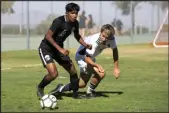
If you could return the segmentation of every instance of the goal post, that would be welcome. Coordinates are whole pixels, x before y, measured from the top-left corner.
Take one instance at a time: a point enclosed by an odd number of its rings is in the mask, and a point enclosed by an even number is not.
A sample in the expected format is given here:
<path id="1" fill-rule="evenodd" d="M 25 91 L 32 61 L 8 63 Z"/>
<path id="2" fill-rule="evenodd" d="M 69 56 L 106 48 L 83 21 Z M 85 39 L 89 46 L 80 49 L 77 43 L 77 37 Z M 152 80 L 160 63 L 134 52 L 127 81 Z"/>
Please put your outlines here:
<path id="1" fill-rule="evenodd" d="M 160 27 L 157 32 L 153 41 L 153 46 L 157 48 L 162 47 L 168 47 L 169 44 L 168 37 L 169 39 L 168 34 L 168 8 L 165 15 L 165 16 L 160 26 Z"/>

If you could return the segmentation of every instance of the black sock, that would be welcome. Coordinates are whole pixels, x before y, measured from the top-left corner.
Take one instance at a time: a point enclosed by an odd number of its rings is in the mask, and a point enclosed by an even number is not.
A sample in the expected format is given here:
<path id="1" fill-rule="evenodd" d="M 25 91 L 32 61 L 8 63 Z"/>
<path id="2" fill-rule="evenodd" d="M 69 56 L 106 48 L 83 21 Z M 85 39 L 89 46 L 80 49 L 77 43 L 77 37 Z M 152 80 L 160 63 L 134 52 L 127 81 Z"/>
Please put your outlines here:
<path id="1" fill-rule="evenodd" d="M 71 83 L 69 83 L 61 87 L 59 92 L 71 91 Z"/>
<path id="2" fill-rule="evenodd" d="M 73 74 L 75 75 L 70 75 L 70 83 L 71 83 L 70 87 L 71 85 L 70 89 L 72 89 L 74 94 L 75 93 L 78 91 L 79 87 L 79 80 L 77 74 Z"/>
<path id="3" fill-rule="evenodd" d="M 44 77 L 38 86 L 39 88 L 43 88 L 49 84 L 52 80 L 45 79 L 48 78 L 46 76 L 48 75 L 44 76 Z"/>

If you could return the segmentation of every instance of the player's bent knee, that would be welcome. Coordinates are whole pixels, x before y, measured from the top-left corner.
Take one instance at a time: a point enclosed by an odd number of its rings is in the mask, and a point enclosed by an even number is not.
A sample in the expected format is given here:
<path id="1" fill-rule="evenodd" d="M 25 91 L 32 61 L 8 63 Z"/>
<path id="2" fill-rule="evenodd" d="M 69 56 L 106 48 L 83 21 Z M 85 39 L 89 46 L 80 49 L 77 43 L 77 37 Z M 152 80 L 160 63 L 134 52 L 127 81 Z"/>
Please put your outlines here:
<path id="1" fill-rule="evenodd" d="M 75 68 L 71 68 L 70 71 L 70 75 L 77 75 L 77 72 Z"/>
<path id="2" fill-rule="evenodd" d="M 87 84 L 88 80 L 88 78 L 87 80 L 85 73 L 84 76 L 81 72 L 81 76 L 79 80 L 79 88 L 85 88 Z"/>
<path id="3" fill-rule="evenodd" d="M 86 84 L 84 83 L 79 83 L 79 88 L 85 88 L 86 86 Z"/>
<path id="4" fill-rule="evenodd" d="M 58 74 L 57 71 L 51 71 L 53 72 L 49 72 L 49 74 L 52 78 L 53 79 L 57 78 Z"/>
<path id="5" fill-rule="evenodd" d="M 75 76 L 77 75 L 77 71 L 72 71 L 71 70 L 70 75 L 72 76 L 76 75 Z"/>
<path id="6" fill-rule="evenodd" d="M 71 65 L 70 70 L 70 74 L 73 75 L 77 74 L 77 72 L 74 65 Z"/>
<path id="7" fill-rule="evenodd" d="M 49 76 L 50 74 L 51 79 L 55 79 L 58 75 L 57 69 L 54 63 L 50 63 L 46 65 L 46 69 L 47 69 Z"/>

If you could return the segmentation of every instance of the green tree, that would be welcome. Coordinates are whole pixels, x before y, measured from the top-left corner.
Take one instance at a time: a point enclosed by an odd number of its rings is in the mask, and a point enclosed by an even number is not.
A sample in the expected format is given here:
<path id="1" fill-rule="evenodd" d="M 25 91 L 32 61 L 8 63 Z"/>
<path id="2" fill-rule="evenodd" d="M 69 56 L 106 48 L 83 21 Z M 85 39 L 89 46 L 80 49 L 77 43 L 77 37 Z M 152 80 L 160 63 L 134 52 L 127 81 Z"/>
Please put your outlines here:
<path id="1" fill-rule="evenodd" d="M 156 6 L 154 5 L 161 7 L 159 8 L 163 11 L 167 9 L 168 7 L 168 1 L 152 1 L 148 3 L 152 4 L 150 5 Z"/>
<path id="2" fill-rule="evenodd" d="M 161 1 L 161 9 L 163 10 L 168 9 L 168 6 L 169 2 L 167 1 Z"/>
<path id="3" fill-rule="evenodd" d="M 43 20 L 39 25 L 37 25 L 36 29 L 36 33 L 40 35 L 46 33 L 52 23 L 53 20 L 57 17 L 59 16 L 52 14 L 51 14 L 45 19 L 47 20 Z"/>
<path id="4" fill-rule="evenodd" d="M 167 8 L 168 10 L 168 1 L 152 1 L 148 3 L 151 4 L 153 9 L 152 9 L 154 12 L 154 7 L 157 6 L 158 7 L 157 14 L 157 18 L 158 26 L 160 26 L 160 8 L 162 12 L 163 10 L 164 12 Z M 152 22 L 154 21 L 152 17 Z M 152 23 L 152 28 L 154 27 Z M 153 18 L 153 14 L 152 12 L 152 16 Z"/>
<path id="5" fill-rule="evenodd" d="M 121 10 L 123 15 L 127 15 L 131 14 L 132 20 L 132 32 L 134 32 L 135 24 L 135 7 L 142 1 L 119 1 L 115 2 L 115 3 L 118 9 L 119 8 Z M 114 3 L 113 4 L 114 6 Z"/>
<path id="6" fill-rule="evenodd" d="M 14 9 L 12 7 L 15 1 L 1 1 L 1 13 L 5 14 L 6 13 L 10 14 L 15 13 Z"/>
<path id="7" fill-rule="evenodd" d="M 118 9 L 119 8 L 121 10 L 123 15 L 127 15 L 131 14 L 132 18 L 132 30 L 134 33 L 135 23 L 134 25 L 135 19 L 135 7 L 141 2 L 147 2 L 145 1 L 119 1 L 115 2 L 115 3 Z M 149 1 L 150 4 L 154 5 L 158 5 L 161 9 L 161 10 L 165 11 L 164 10 L 168 8 L 168 1 L 150 1 L 152 2 Z M 158 18 L 159 16 L 159 10 L 158 12 Z M 113 4 L 114 6 L 114 3 Z"/>

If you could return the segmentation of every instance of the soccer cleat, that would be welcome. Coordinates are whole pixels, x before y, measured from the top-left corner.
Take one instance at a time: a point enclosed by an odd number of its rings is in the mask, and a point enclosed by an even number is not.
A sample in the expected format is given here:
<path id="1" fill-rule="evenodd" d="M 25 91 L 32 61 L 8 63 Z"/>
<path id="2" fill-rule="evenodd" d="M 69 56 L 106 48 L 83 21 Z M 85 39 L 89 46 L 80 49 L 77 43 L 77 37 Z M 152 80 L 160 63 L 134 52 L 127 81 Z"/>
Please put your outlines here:
<path id="1" fill-rule="evenodd" d="M 40 100 L 44 95 L 44 88 L 39 88 L 37 85 L 37 95 L 39 98 Z"/>
<path id="2" fill-rule="evenodd" d="M 91 98 L 95 98 L 97 96 L 95 91 L 91 92 L 93 93 L 88 93 L 86 94 L 86 98 L 89 98 L 87 99 Z"/>
<path id="3" fill-rule="evenodd" d="M 79 93 L 78 92 L 74 92 L 76 93 L 73 93 L 73 98 L 76 99 L 82 99 L 86 97 L 82 95 L 77 94 Z"/>
<path id="4" fill-rule="evenodd" d="M 50 90 L 50 94 L 61 93 L 59 90 L 60 90 L 61 86 L 63 86 L 63 84 L 58 84 L 56 88 L 51 91 Z"/>

